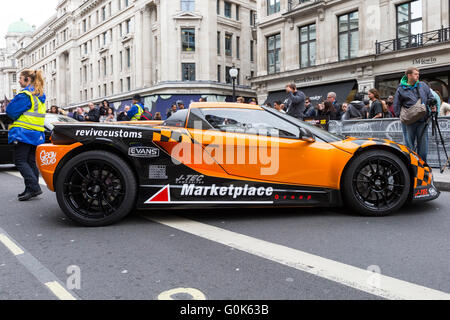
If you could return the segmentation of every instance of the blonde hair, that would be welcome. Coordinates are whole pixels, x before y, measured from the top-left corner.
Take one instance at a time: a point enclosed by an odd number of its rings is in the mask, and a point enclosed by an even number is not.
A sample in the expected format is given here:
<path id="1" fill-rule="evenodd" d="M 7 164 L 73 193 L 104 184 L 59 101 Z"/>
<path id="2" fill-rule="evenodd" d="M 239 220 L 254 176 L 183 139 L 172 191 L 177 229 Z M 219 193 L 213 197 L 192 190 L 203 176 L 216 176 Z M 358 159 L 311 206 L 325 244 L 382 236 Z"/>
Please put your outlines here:
<path id="1" fill-rule="evenodd" d="M 43 96 L 44 92 L 44 80 L 42 70 L 32 70 L 28 69 L 30 70 L 25 70 L 20 73 L 20 75 L 31 80 L 31 84 L 34 88 L 34 91 L 31 93 L 39 97 Z"/>

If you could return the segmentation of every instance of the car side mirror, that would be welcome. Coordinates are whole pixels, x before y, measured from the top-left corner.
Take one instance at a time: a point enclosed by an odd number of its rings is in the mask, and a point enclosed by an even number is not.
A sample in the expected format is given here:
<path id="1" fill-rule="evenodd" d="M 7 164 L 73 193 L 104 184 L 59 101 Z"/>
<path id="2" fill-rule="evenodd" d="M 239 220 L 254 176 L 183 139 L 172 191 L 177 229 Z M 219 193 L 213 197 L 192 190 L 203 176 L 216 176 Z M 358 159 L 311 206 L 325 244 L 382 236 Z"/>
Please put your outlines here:
<path id="1" fill-rule="evenodd" d="M 300 140 L 311 143 L 315 142 L 316 140 L 312 132 L 305 128 L 300 128 Z"/>

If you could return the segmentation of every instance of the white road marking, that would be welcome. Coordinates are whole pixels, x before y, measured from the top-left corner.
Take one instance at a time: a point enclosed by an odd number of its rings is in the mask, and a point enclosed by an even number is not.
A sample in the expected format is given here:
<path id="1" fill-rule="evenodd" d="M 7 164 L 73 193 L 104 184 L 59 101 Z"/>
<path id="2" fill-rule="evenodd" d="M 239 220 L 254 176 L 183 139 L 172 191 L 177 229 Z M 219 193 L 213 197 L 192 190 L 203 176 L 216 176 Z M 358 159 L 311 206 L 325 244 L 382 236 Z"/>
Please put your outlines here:
<path id="1" fill-rule="evenodd" d="M 4 173 L 17 177 L 23 179 L 23 178 L 20 173 L 21 172 L 15 171 L 4 171 Z M 46 184 L 43 178 L 40 177 L 39 180 L 39 184 L 44 185 L 42 186 L 46 186 Z"/>
<path id="2" fill-rule="evenodd" d="M 76 295 L 71 293 L 67 290 L 64 287 L 54 274 L 44 266 L 33 256 L 25 250 L 10 236 L 0 227 L 0 242 L 4 244 L 16 257 L 21 264 L 40 282 L 46 286 L 58 299 L 63 300 L 75 300 L 79 299 Z"/>
<path id="3" fill-rule="evenodd" d="M 45 283 L 45 284 L 52 293 L 60 300 L 77 300 L 74 296 L 67 291 L 59 282 L 55 281 L 51 282 L 49 282 Z"/>
<path id="4" fill-rule="evenodd" d="M 8 249 L 16 256 L 24 254 L 24 251 L 13 242 L 9 237 L 2 233 L 1 235 L 0 233 L 0 242 L 2 242 L 6 247 Z"/>
<path id="5" fill-rule="evenodd" d="M 379 275 L 379 286 L 372 286 L 369 279 L 374 274 L 366 270 L 287 247 L 226 230 L 195 221 L 176 216 L 164 217 L 147 216 L 141 215 L 145 219 L 188 233 L 267 259 L 347 286 L 387 299 L 426 300 L 431 299 L 433 300 L 450 299 L 450 294 L 387 276 L 383 275 Z"/>

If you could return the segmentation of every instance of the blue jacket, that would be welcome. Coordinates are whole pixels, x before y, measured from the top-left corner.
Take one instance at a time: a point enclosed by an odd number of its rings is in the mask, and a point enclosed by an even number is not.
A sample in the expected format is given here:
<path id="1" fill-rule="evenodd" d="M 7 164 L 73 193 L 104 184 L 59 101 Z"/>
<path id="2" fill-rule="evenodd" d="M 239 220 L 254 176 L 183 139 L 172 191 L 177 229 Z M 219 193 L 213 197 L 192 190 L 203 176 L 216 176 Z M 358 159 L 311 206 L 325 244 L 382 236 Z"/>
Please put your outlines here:
<path id="1" fill-rule="evenodd" d="M 133 105 L 133 106 L 127 113 L 127 115 L 130 121 L 139 111 L 139 110 L 137 106 Z M 142 109 L 143 111 L 144 109 L 144 107 L 142 103 L 138 103 L 138 105 L 140 105 Z"/>
<path id="2" fill-rule="evenodd" d="M 45 143 L 45 133 L 26 129 L 18 127 L 14 127 L 9 131 L 8 142 L 10 145 L 16 142 L 20 142 L 28 144 L 37 146 Z M 15 121 L 24 113 L 28 111 L 31 107 L 31 101 L 29 97 L 25 94 L 19 92 L 8 105 L 6 110 L 6 114 L 14 121 Z M 44 95 L 37 98 L 43 103 L 45 103 L 46 99 L 45 93 Z M 27 90 L 31 92 L 35 89 L 31 85 L 22 90 Z"/>
<path id="3" fill-rule="evenodd" d="M 395 116 L 398 117 L 400 116 L 401 108 L 404 107 L 408 108 L 414 106 L 417 102 L 419 98 L 421 99 L 423 104 L 427 104 L 428 100 L 434 97 L 430 89 L 426 84 L 422 82 L 418 82 L 413 86 L 407 85 L 407 79 L 405 80 L 406 75 L 402 80 L 402 82 L 399 86 L 395 95 L 394 102 L 394 108 Z M 424 119 L 419 120 L 420 122 L 424 122 L 426 118 L 422 118 Z"/>

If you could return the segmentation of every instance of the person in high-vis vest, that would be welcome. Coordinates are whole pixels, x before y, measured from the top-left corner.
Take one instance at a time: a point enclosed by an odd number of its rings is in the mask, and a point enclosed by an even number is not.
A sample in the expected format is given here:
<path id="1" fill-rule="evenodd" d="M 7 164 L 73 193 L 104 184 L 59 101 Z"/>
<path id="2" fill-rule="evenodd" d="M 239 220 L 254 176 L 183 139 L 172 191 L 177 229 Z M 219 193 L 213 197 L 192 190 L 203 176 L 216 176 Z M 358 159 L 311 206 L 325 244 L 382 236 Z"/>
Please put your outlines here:
<path id="1" fill-rule="evenodd" d="M 8 142 L 15 145 L 15 164 L 24 179 L 25 185 L 25 191 L 17 196 L 19 201 L 26 201 L 39 196 L 42 192 L 39 183 L 39 171 L 36 165 L 36 147 L 41 144 L 45 143 L 45 130 L 44 126 L 46 110 L 45 102 L 46 98 L 44 91 L 44 80 L 42 75 L 42 71 L 25 70 L 20 73 L 19 83 L 22 89 L 7 106 L 6 112 L 9 117 L 14 121 L 9 130 Z"/>
<path id="2" fill-rule="evenodd" d="M 127 115 L 130 121 L 137 121 L 141 120 L 141 117 L 144 112 L 144 107 L 142 103 L 141 102 L 141 96 L 137 94 L 137 95 L 134 96 L 132 102 L 133 106 L 132 107 L 127 113 Z"/>

